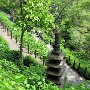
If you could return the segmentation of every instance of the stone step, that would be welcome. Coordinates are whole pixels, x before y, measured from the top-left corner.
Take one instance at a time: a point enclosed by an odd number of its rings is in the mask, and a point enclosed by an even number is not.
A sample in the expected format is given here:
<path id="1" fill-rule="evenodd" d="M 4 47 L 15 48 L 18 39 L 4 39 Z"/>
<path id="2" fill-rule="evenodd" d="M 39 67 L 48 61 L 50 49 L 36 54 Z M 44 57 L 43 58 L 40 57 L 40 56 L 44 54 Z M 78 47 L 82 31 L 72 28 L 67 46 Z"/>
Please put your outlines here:
<path id="1" fill-rule="evenodd" d="M 61 80 L 60 82 L 60 77 L 55 76 L 51 75 L 47 75 L 47 76 L 46 80 L 49 81 L 51 81 L 56 84 L 60 85 L 61 83 L 60 84 Z"/>
<path id="2" fill-rule="evenodd" d="M 49 56 L 49 60 L 53 60 L 51 59 L 55 60 L 62 61 L 64 57 L 63 54 L 58 55 L 60 56 L 56 55 L 53 55 L 53 54 Z"/>
<path id="3" fill-rule="evenodd" d="M 59 68 L 61 68 L 61 65 L 59 64 L 49 63 L 47 61 L 45 65 L 48 67 Z"/>
<path id="4" fill-rule="evenodd" d="M 63 74 L 59 73 L 50 71 L 46 71 L 46 74 L 57 76 L 61 76 Z"/>

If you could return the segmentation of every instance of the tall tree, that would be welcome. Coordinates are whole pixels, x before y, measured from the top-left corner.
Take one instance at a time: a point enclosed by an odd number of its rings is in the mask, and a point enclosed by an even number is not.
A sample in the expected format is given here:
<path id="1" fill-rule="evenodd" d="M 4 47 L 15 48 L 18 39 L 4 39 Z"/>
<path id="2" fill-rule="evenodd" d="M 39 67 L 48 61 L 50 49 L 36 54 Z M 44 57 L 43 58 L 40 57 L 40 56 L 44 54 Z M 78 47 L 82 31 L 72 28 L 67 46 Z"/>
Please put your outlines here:
<path id="1" fill-rule="evenodd" d="M 16 13 L 15 11 L 16 15 L 16 22 L 18 22 L 18 23 L 21 28 L 21 39 L 20 48 L 21 62 L 21 66 L 23 66 L 23 58 L 22 53 L 23 41 L 24 33 L 25 31 L 29 31 L 34 27 L 38 27 L 46 29 L 47 28 L 51 26 L 53 26 L 54 19 L 52 15 L 52 13 L 51 15 L 49 11 L 50 3 L 51 3 L 50 0 L 23 0 L 25 1 L 21 0 L 20 1 L 20 6 L 19 7 L 21 8 L 17 8 Z"/>

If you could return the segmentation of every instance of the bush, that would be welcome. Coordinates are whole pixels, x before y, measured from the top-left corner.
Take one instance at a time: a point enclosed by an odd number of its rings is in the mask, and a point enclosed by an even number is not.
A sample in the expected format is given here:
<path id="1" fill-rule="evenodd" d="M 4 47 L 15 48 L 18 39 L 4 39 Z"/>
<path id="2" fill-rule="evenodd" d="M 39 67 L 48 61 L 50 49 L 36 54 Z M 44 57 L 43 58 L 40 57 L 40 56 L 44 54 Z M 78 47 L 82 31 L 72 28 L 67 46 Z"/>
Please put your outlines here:
<path id="1" fill-rule="evenodd" d="M 7 52 L 9 53 L 6 54 L 6 59 L 11 61 L 15 62 L 20 59 L 20 52 L 19 51 L 11 50 Z"/>
<path id="2" fill-rule="evenodd" d="M 5 59 L 9 60 L 13 62 L 18 62 L 16 61 L 20 59 L 20 55 L 19 51 L 10 50 L 6 50 L 8 51 L 0 52 L 0 59 Z"/>
<path id="3" fill-rule="evenodd" d="M 31 56 L 28 56 L 24 57 L 23 61 L 24 59 L 24 65 L 29 67 L 31 65 L 36 66 L 37 64 L 36 60 L 30 57 Z"/>

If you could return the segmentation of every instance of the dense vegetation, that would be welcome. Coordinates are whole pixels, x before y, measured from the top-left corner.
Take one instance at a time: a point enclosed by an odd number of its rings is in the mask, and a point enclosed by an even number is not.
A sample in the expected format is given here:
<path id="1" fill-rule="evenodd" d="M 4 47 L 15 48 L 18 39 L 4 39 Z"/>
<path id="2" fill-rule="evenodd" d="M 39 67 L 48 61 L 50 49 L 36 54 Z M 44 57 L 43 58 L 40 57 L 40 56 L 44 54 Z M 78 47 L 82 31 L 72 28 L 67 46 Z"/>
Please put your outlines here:
<path id="1" fill-rule="evenodd" d="M 60 27 L 62 43 L 64 46 L 64 48 L 68 48 L 69 49 L 63 51 L 66 52 L 66 56 L 70 55 L 71 57 L 70 65 L 71 64 L 73 66 L 74 59 L 76 62 L 76 68 L 75 66 L 76 70 L 78 68 L 78 64 L 79 62 L 82 63 L 81 66 L 81 73 L 84 69 L 86 65 L 87 66 L 89 71 L 90 69 L 89 70 L 90 62 L 90 49 L 89 51 L 90 45 L 90 24 L 89 26 L 90 22 L 89 23 L 90 19 L 90 11 L 89 9 L 90 0 L 69 0 L 71 2 L 68 2 L 68 0 L 63 0 L 59 1 L 58 0 L 54 0 L 53 2 L 52 0 L 52 7 L 51 11 L 55 18 L 56 18 L 56 22 L 59 26 Z M 90 76 L 89 74 L 88 78 Z"/>
<path id="2" fill-rule="evenodd" d="M 58 88 L 54 85 L 53 87 L 52 83 L 48 84 L 45 83 L 45 79 L 44 74 L 45 68 L 41 65 L 38 64 L 33 58 L 29 57 L 25 57 L 24 59 L 24 64 L 26 65 L 25 63 L 28 59 L 29 63 L 28 67 L 26 66 L 24 66 L 24 70 L 22 71 L 18 65 L 17 62 L 19 61 L 15 62 L 14 63 L 13 58 L 15 58 L 15 56 L 14 57 L 12 53 L 10 57 L 8 50 L 9 50 L 9 47 L 6 41 L 1 37 L 0 38 L 0 49 L 4 50 L 3 51 L 7 50 L 7 56 L 4 57 L 0 56 L 0 80 L 1 80 L 0 85 L 0 89 L 3 90 L 31 90 L 29 89 L 34 90 L 38 90 L 42 89 L 43 90 L 47 90 L 51 89 L 54 90 L 58 90 Z M 11 60 L 5 58 L 8 58 L 8 54 L 9 55 Z M 16 52 L 14 51 L 13 51 L 14 54 L 16 54 L 17 50 Z M 0 52 L 0 54 L 1 56 L 2 52 Z M 6 52 L 4 52 L 3 55 L 5 55 L 4 53 Z M 3 46 L 8 46 L 6 47 Z"/>
<path id="3" fill-rule="evenodd" d="M 26 66 L 24 66 L 24 70 L 22 71 L 19 66 L 18 66 L 16 62 L 13 61 L 13 59 L 15 56 L 14 57 L 12 53 L 10 57 L 11 60 L 5 59 L 3 59 L 7 57 L 8 59 L 9 52 L 8 54 L 9 47 L 7 42 L 1 37 L 0 38 L 0 49 L 1 47 L 3 51 L 7 50 L 7 56 L 4 57 L 0 56 L 1 59 L 0 60 L 0 81 L 1 79 L 0 85 L 0 89 L 3 90 L 60 90 L 57 86 L 52 83 L 48 83 L 48 85 L 45 81 L 45 77 L 44 75 L 45 69 L 46 68 L 36 62 L 36 60 L 30 57 L 25 57 L 24 60 L 25 61 L 29 60 L 27 61 L 29 61 L 29 65 L 28 67 Z M 87 89 L 88 90 L 89 86 L 87 83 L 83 83 L 85 84 L 76 85 L 72 86 L 68 84 L 67 84 L 65 88 L 67 89 L 65 90 L 81 90 L 79 89 L 85 90 Z M 0 52 L 0 54 L 1 56 L 2 52 Z M 3 47 L 6 46 L 8 47 Z M 23 64 L 25 65 L 25 63 Z"/>
<path id="4" fill-rule="evenodd" d="M 10 34 L 12 32 L 13 37 L 16 38 L 17 36 L 18 41 L 20 44 L 20 54 L 19 51 L 13 51 L 9 50 L 9 47 L 6 41 L 1 37 L 0 38 L 0 65 L 0 70 L 2 73 L 0 74 L 2 78 L 2 83 L 0 83 L 0 88 L 3 90 L 5 89 L 10 90 L 14 89 L 15 90 L 30 90 L 28 89 L 35 90 L 60 90 L 54 85 L 53 87 L 52 83 L 46 84 L 44 75 L 45 67 L 42 67 L 44 66 L 38 64 L 33 58 L 29 57 L 23 57 L 22 54 L 22 48 L 24 47 L 28 48 L 27 47 L 29 44 L 30 53 L 33 54 L 35 50 L 38 52 L 38 56 L 42 59 L 44 55 L 45 56 L 47 61 L 47 56 L 49 52 L 49 51 L 46 44 L 47 44 L 51 41 L 52 42 L 54 42 L 54 37 L 55 29 L 53 28 L 58 28 L 61 34 L 61 45 L 60 47 L 65 54 L 66 61 L 67 60 L 69 60 L 69 65 L 73 66 L 74 59 L 76 61 L 74 69 L 78 71 L 78 66 L 80 62 L 80 68 L 79 73 L 84 76 L 88 79 L 90 79 L 90 24 L 90 12 L 89 8 L 90 1 L 88 0 L 78 0 L 80 1 L 74 0 L 69 1 L 65 0 L 52 0 L 54 1 L 48 0 L 24 0 L 24 2 L 17 0 L 0 0 L 0 9 L 3 11 L 0 11 L 0 20 L 5 27 L 8 28 Z M 67 90 L 88 90 L 86 83 L 85 85 L 81 85 L 71 86 L 67 85 Z M 31 31 L 33 30 L 34 28 L 37 33 L 39 29 L 41 32 L 42 30 L 42 37 L 43 39 L 36 42 Z M 29 63 L 28 67 L 25 66 L 26 61 L 30 62 Z M 24 67 L 23 71 L 22 71 L 21 67 Z M 85 71 L 86 67 L 87 69 L 86 74 Z M 68 58 L 70 55 L 70 61 Z M 11 86 L 8 86 L 10 82 Z M 16 62 L 19 61 L 20 63 Z M 20 65 L 20 66 L 17 65 L 21 64 Z M 4 68 L 7 67 L 9 68 Z"/>
<path id="5" fill-rule="evenodd" d="M 47 49 L 46 44 L 41 40 L 38 42 L 37 43 L 30 32 L 25 32 L 24 39 L 24 47 L 28 48 L 27 47 L 28 43 L 30 46 L 29 50 L 30 48 L 30 53 L 34 53 L 35 49 L 38 53 L 38 56 L 42 58 L 43 58 L 43 56 L 47 57 L 49 49 L 48 51 L 48 47 Z M 88 64 L 86 60 L 78 58 L 77 54 L 69 50 L 68 47 L 66 50 L 63 46 L 63 43 L 60 44 L 62 45 L 60 46 L 63 51 L 66 55 L 65 56 L 65 57 L 67 61 L 69 56 L 70 56 L 70 60 L 69 63 L 73 68 L 73 64 L 74 60 L 76 61 L 75 66 L 74 70 L 75 69 L 78 70 L 78 66 L 80 62 L 81 64 L 80 71 L 79 71 L 81 75 L 84 75 L 85 68 L 87 67 L 87 73 L 86 76 L 85 74 L 86 78 L 90 78 L 89 76 L 90 74 L 90 68 L 89 70 L 90 66 L 90 62 L 88 60 Z M 13 31 L 12 32 L 14 39 L 17 35 L 19 44 L 20 42 L 20 37 L 21 31 L 19 30 L 20 28 L 19 29 L 16 27 L 15 26 L 13 30 L 12 27 L 13 29 L 13 24 L 12 23 L 9 19 L 8 17 L 7 19 L 7 15 L 5 13 L 1 12 L 0 14 L 1 20 L 4 24 L 9 30 L 9 31 Z M 51 38 L 47 36 L 47 40 L 49 38 Z M 6 17 L 1 17 L 4 15 Z M 8 22 L 10 23 L 12 24 L 8 24 Z M 63 42 L 63 40 L 61 41 Z M 87 66 L 86 65 L 87 63 Z"/>

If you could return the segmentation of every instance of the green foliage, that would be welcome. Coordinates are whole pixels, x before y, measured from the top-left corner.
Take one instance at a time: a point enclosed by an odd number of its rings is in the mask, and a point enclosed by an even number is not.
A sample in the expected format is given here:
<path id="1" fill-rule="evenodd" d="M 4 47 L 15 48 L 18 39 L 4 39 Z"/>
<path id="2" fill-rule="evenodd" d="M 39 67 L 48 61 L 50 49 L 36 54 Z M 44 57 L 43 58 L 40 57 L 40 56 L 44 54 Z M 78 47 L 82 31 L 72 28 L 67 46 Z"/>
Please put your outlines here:
<path id="1" fill-rule="evenodd" d="M 37 64 L 36 66 L 32 66 L 35 64 L 31 63 L 30 67 L 25 67 L 24 71 L 21 72 L 21 71 L 14 63 L 7 61 L 3 59 L 4 60 L 0 60 L 0 81 L 1 79 L 0 85 L 0 89 L 3 90 L 48 90 L 50 89 L 55 90 L 59 90 L 57 86 L 56 85 L 52 85 L 52 83 L 48 83 L 48 84 L 45 83 L 44 70 L 45 70 L 43 66 Z"/>
<path id="2" fill-rule="evenodd" d="M 27 1 L 25 0 L 25 3 L 22 3 L 22 16 L 21 15 L 21 11 L 20 8 L 16 8 L 15 16 L 16 20 L 15 18 L 15 23 L 16 23 L 21 26 L 22 25 L 22 21 L 23 20 L 24 29 L 27 30 L 27 28 L 30 32 L 31 28 L 35 27 L 38 27 L 46 29 L 52 27 L 53 25 L 54 18 L 53 17 L 51 13 L 50 15 L 49 8 L 50 4 L 50 0 L 36 0 L 32 1 L 34 0 L 29 0 Z M 21 17 L 23 18 L 22 19 L 21 21 Z"/>
<path id="3" fill-rule="evenodd" d="M 33 58 L 29 57 L 31 56 L 28 56 L 24 57 L 23 61 L 24 59 L 24 65 L 29 67 L 30 66 L 32 65 L 35 66 L 37 65 L 37 61 Z"/>
<path id="4" fill-rule="evenodd" d="M 0 36 L 0 52 L 3 51 L 1 52 L 8 50 L 9 50 L 9 46 L 7 42 L 5 41 L 3 37 Z"/>
<path id="5" fill-rule="evenodd" d="M 5 57 L 5 52 L 8 51 L 9 51 L 9 46 L 7 42 L 3 39 L 4 38 L 0 36 L 0 58 L 1 58 Z"/>
<path id="6" fill-rule="evenodd" d="M 20 57 L 19 51 L 10 50 L 9 47 L 8 43 L 4 40 L 4 38 L 0 36 L 0 59 L 5 59 L 10 60 L 16 62 L 17 62 L 17 61 Z"/>
<path id="7" fill-rule="evenodd" d="M 70 55 L 70 58 L 69 64 L 73 67 L 74 59 L 75 61 L 75 68 L 78 72 L 78 67 L 80 62 L 80 69 L 79 73 L 82 75 L 84 75 L 85 68 L 87 67 L 87 70 L 85 76 L 87 79 L 90 79 L 89 75 L 90 77 L 90 68 L 89 70 L 90 66 L 90 61 L 84 60 L 85 59 L 80 59 L 75 56 L 73 52 L 72 53 L 69 49 L 65 49 L 62 45 L 61 47 L 62 49 L 65 54 L 66 61 L 67 60 L 69 60 L 69 59 L 68 59 Z"/>
<path id="8" fill-rule="evenodd" d="M 36 42 L 32 35 L 29 32 L 25 32 L 25 35 L 24 35 L 24 45 L 27 48 L 28 43 L 30 45 L 30 51 L 31 51 L 31 53 L 34 53 L 35 49 L 42 58 L 44 56 L 47 56 L 47 54 L 49 50 L 47 50 L 47 47 L 44 42 L 41 41 L 38 42 Z M 21 28 L 18 27 L 14 27 L 14 29 L 13 29 L 13 23 L 7 17 L 6 13 L 4 16 L 3 16 L 4 13 L 1 12 L 0 15 L 1 21 L 4 23 L 5 26 L 9 29 L 9 31 L 12 30 L 13 36 L 15 39 L 17 34 L 19 44 L 20 43 L 20 34 L 21 34 Z M 11 23 L 10 25 L 9 23 Z M 3 16 L 3 17 L 2 16 Z"/>
<path id="9" fill-rule="evenodd" d="M 18 73 L 14 74 L 13 75 L 12 71 L 7 71 L 0 66 L 0 73 L 1 71 L 0 76 L 0 81 L 1 79 L 0 85 L 0 89 L 3 90 L 25 90 L 25 89 L 22 85 L 22 80 L 24 83 L 25 76 Z"/>
<path id="10" fill-rule="evenodd" d="M 7 61 L 6 59 L 2 59 L 1 61 L 0 59 L 0 66 L 7 71 L 10 71 L 14 73 L 20 72 L 19 68 L 17 68 L 19 67 L 15 65 L 14 62 Z"/>
<path id="11" fill-rule="evenodd" d="M 24 72 L 23 70 L 21 74 L 21 71 L 14 63 L 7 61 L 3 59 L 4 60 L 0 60 L 0 82 L 1 80 L 0 85 L 0 89 L 3 90 L 62 90 L 62 89 L 57 87 L 57 86 L 52 83 L 51 82 L 47 84 L 45 81 L 45 77 L 43 76 L 44 74 L 44 70 L 45 70 L 43 66 L 37 64 L 36 66 L 33 66 L 33 64 L 29 67 L 25 67 Z M 84 90 L 88 90 L 90 89 L 89 84 L 89 82 L 85 83 L 77 85 L 73 85 L 67 84 L 65 88 L 67 90 L 81 90 L 79 89 Z"/>
<path id="12" fill-rule="evenodd" d="M 44 42 L 40 41 L 38 42 L 37 43 L 29 32 L 25 32 L 24 41 L 24 43 L 25 41 L 24 46 L 27 47 L 28 42 L 30 46 L 30 52 L 33 53 L 34 53 L 34 50 L 36 50 L 39 54 L 41 56 L 45 55 L 46 57 L 48 53 L 48 50 Z M 88 78 L 88 73 L 90 76 L 90 68 L 89 70 L 90 66 L 89 68 L 90 64 L 89 62 L 88 64 L 86 63 L 88 62 L 82 59 L 79 60 L 78 58 L 74 56 L 74 55 L 70 50 L 66 49 L 62 46 L 62 42 L 61 45 L 61 49 L 62 49 L 64 53 L 66 53 L 65 57 L 68 58 L 70 55 L 71 59 L 71 61 L 70 62 L 72 67 L 73 65 L 74 60 L 76 60 L 76 70 L 78 67 L 79 61 L 81 64 L 81 69 L 84 74 L 84 71 L 86 67 L 86 65 L 84 65 L 85 62 L 87 65 L 87 69 L 88 67 L 87 72 L 86 78 L 87 76 Z M 17 28 L 13 28 L 15 29 L 11 31 L 13 31 L 13 35 L 15 38 L 16 34 L 19 38 L 20 33 L 19 29 L 18 31 Z M 47 35 L 47 37 L 48 37 L 48 36 Z M 27 40 L 27 38 L 28 38 L 28 39 Z M 21 39 L 19 39 L 19 40 L 20 40 Z"/>
<path id="13" fill-rule="evenodd" d="M 0 59 L 5 59 L 9 60 L 13 62 L 16 62 L 17 64 L 19 57 L 20 59 L 20 55 L 19 51 L 9 50 L 7 50 L 3 52 L 0 52 Z"/>
<path id="14" fill-rule="evenodd" d="M 90 9 L 89 11 L 90 6 L 89 3 L 90 5 L 90 0 L 72 0 L 72 2 L 68 4 L 66 8 L 63 11 L 61 15 L 62 16 L 59 16 L 61 18 L 58 18 L 58 22 L 59 20 L 58 25 L 60 22 L 60 25 L 61 37 L 64 42 L 63 43 L 65 46 L 66 47 L 73 51 L 77 52 L 77 55 L 75 55 L 79 57 L 76 58 L 82 59 L 84 59 L 80 61 L 87 60 L 89 60 L 90 59 L 89 56 L 90 56 L 89 53 L 90 49 L 89 51 L 89 40 L 87 39 L 87 35 L 90 34 Z M 50 8 L 55 9 L 52 13 L 54 13 L 56 18 L 57 18 L 59 14 L 59 13 L 64 6 L 68 1 L 66 0 L 56 2 L 58 1 L 57 0 L 53 1 L 52 2 L 52 7 Z M 84 44 L 84 42 L 86 43 L 87 41 L 87 44 Z M 82 53 L 78 55 L 78 52 L 80 53 Z"/>
<path id="15" fill-rule="evenodd" d="M 7 58 L 5 59 L 10 60 L 14 62 L 17 62 L 20 58 L 20 52 L 19 51 L 11 50 L 6 52 L 5 51 L 6 57 Z"/>
<path id="16" fill-rule="evenodd" d="M 90 1 L 88 0 L 83 0 L 81 3 L 81 8 L 87 11 L 89 11 L 90 7 Z"/>
<path id="17" fill-rule="evenodd" d="M 0 89 L 3 90 L 38 90 L 60 90 L 54 85 L 51 84 L 53 83 L 46 84 L 45 81 L 44 73 L 45 69 L 44 67 L 39 65 L 30 57 L 26 57 L 25 59 L 24 57 L 24 63 L 27 66 L 24 71 L 23 70 L 21 75 L 19 72 L 20 70 L 16 69 L 18 68 L 11 63 L 9 64 L 6 60 L 1 61 L 0 66 L 0 78 L 1 76 Z M 63 15 L 61 26 L 62 24 L 62 31 L 61 29 L 62 34 L 61 34 L 63 39 L 66 41 L 66 45 L 69 44 L 70 44 L 68 47 L 74 46 L 74 50 L 80 50 L 84 49 L 86 53 L 85 52 L 87 58 L 89 58 L 90 54 L 88 50 L 89 46 L 90 46 L 88 42 L 89 42 L 89 36 L 85 39 L 86 44 L 87 45 L 82 48 L 83 44 L 82 46 L 84 37 L 83 39 L 79 39 L 79 36 L 75 36 L 74 31 L 77 28 L 81 28 L 79 29 L 80 37 L 87 35 L 84 33 L 88 33 L 88 32 L 90 28 L 89 18 L 90 14 L 88 13 L 89 9 L 88 3 L 89 5 L 89 0 L 82 0 L 84 1 L 78 4 L 78 1 L 75 1 L 64 10 L 66 12 L 62 13 L 62 17 Z M 37 0 L 27 0 L 23 5 L 23 16 L 24 20 L 23 25 L 24 23 L 24 29 L 30 31 L 32 27 L 37 27 L 44 28 L 44 31 L 50 29 L 46 29 L 54 26 L 53 22 L 54 20 L 54 19 L 52 15 L 48 13 L 50 4 L 49 0 L 43 0 L 45 1 Z M 79 59 L 77 58 L 79 55 L 74 56 L 75 53 L 71 52 L 69 49 L 65 49 L 62 45 L 61 48 L 66 55 L 65 56 L 68 61 L 68 56 L 70 56 L 70 65 L 73 66 L 73 63 L 75 59 L 76 61 L 75 67 L 76 71 L 78 68 L 78 64 L 81 63 L 80 69 L 79 73 L 84 74 L 84 72 L 87 65 L 87 71 L 85 76 L 88 78 L 90 77 L 90 61 L 88 60 Z M 40 56 L 44 56 L 43 55 L 47 56 L 48 52 L 47 48 L 44 42 L 41 41 L 37 42 L 36 42 L 31 34 L 28 33 L 30 32 L 25 32 L 24 41 L 24 45 L 26 48 L 28 43 L 29 43 L 31 52 L 34 53 L 34 50 L 37 50 Z M 13 37 L 15 38 L 16 34 L 18 37 L 19 43 L 20 41 L 21 28 L 17 27 L 22 25 L 21 20 L 20 14 L 20 10 L 19 8 L 17 9 L 16 7 L 17 12 L 16 17 L 17 17 L 15 23 L 16 21 L 17 26 L 13 28 L 13 23 L 8 19 L 7 15 L 1 12 L 0 15 L 0 19 L 6 27 L 7 27 L 14 32 Z M 17 51 L 13 52 L 14 51 L 7 51 L 1 47 L 0 49 L 5 50 L 4 54 L 1 53 L 3 52 L 0 52 L 2 56 L 3 54 L 4 56 L 6 52 L 7 58 L 9 56 L 7 59 L 15 61 L 17 59 L 19 59 L 19 56 L 18 57 L 14 57 L 19 53 Z M 90 88 L 88 88 L 87 84 L 80 84 L 82 85 L 69 86 L 69 84 L 66 88 L 66 90 L 89 90 Z M 66 0 L 61 1 L 63 2 L 58 2 L 58 7 L 59 5 L 61 6 L 65 5 L 64 3 L 68 1 Z M 56 19 L 58 15 L 58 11 L 62 9 L 59 7 L 58 9 L 56 6 L 57 12 L 53 13 L 56 15 Z M 48 38 L 48 36 L 44 34 L 46 38 L 47 42 L 49 42 L 50 38 Z M 8 8 L 12 8 L 13 4 L 10 4 L 12 5 Z M 55 3 L 57 3 L 57 0 L 55 0 Z M 5 8 L 9 5 L 4 4 L 6 5 Z M 78 42 L 81 40 L 81 41 L 79 44 Z M 0 4 L 1 6 L 1 2 L 0 0 Z M 58 23 L 60 23 L 59 20 Z M 29 28 L 29 29 L 26 28 L 30 27 Z M 2 45 L 4 46 L 3 43 Z M 66 11 L 67 9 L 67 13 Z M 81 11 L 82 9 L 82 13 Z M 11 53 L 8 53 L 9 52 Z M 6 56 L 4 57 L 5 58 Z M 6 68 L 7 67 L 9 68 Z M 6 70 L 8 71 L 5 71 Z M 14 73 L 16 74 L 13 74 Z"/>
<path id="18" fill-rule="evenodd" d="M 89 81 L 79 84 L 77 84 L 73 85 L 69 84 L 66 86 L 66 90 L 89 90 L 90 89 L 89 84 L 90 86 Z"/>
<path id="19" fill-rule="evenodd" d="M 9 20 L 9 16 L 3 12 L 0 12 L 0 21 L 10 30 L 14 29 L 13 28 L 13 23 Z"/>
<path id="20" fill-rule="evenodd" d="M 7 57 L 5 57 L 6 59 L 4 59 L 0 60 L 0 81 L 1 79 L 0 85 L 0 89 L 3 90 L 30 90 L 28 89 L 33 90 L 48 90 L 50 89 L 55 90 L 59 90 L 57 86 L 56 85 L 52 85 L 52 83 L 47 84 L 45 81 L 45 79 L 44 75 L 45 69 L 42 65 L 38 64 L 37 63 L 33 58 L 29 57 L 25 57 L 24 60 L 25 61 L 24 64 L 28 61 L 29 63 L 28 62 L 29 66 L 28 64 L 29 67 L 25 67 L 24 70 L 25 71 L 20 70 L 18 66 L 16 66 L 13 62 L 9 62 L 12 61 L 18 61 L 19 58 L 15 56 L 17 56 L 20 54 L 16 51 L 8 51 L 7 49 Z M 5 43 L 7 45 L 6 41 L 3 39 L 4 42 L 2 43 Z M 5 51 L 3 54 L 5 55 Z M 9 59 L 9 61 L 6 60 L 7 59 Z M 3 48 L 4 49 L 7 47 Z"/>
<path id="21" fill-rule="evenodd" d="M 84 47 L 84 49 L 85 53 L 84 53 L 86 58 L 87 58 L 88 61 L 90 61 L 90 33 L 86 36 L 86 40 L 83 47 Z"/>
<path id="22" fill-rule="evenodd" d="M 66 7 L 63 11 L 59 17 L 59 14 L 60 12 L 67 2 L 71 1 L 69 0 L 70 1 L 64 0 L 61 1 L 56 0 L 52 1 L 52 5 L 51 8 L 52 12 L 55 16 L 56 19 L 58 16 L 58 21 L 57 19 L 59 26 L 60 24 L 61 38 L 63 39 L 68 42 L 64 42 L 65 46 L 71 49 L 71 50 L 80 51 L 82 52 L 83 47 L 82 47 L 86 36 L 85 36 L 88 32 L 89 34 L 90 28 L 90 22 L 89 24 L 90 18 L 90 12 L 89 7 L 90 7 L 89 5 L 90 1 L 88 0 L 72 0 Z"/>

